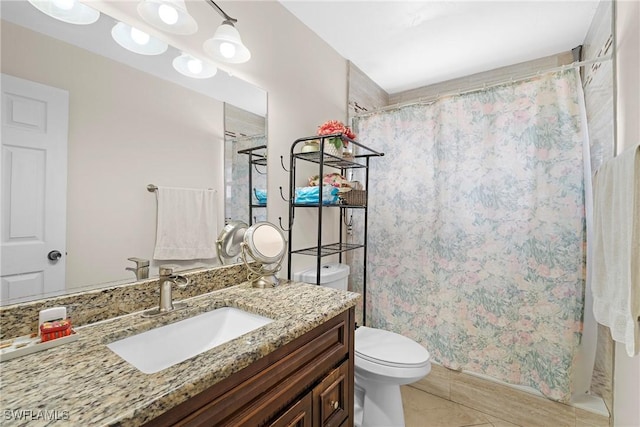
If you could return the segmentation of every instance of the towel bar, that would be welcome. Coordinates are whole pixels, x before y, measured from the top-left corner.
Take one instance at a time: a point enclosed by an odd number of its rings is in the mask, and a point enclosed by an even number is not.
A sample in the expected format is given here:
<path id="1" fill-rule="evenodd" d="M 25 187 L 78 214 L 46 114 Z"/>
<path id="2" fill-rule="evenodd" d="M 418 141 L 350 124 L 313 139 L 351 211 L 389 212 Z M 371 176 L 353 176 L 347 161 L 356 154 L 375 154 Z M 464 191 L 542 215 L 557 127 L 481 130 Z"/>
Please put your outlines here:
<path id="1" fill-rule="evenodd" d="M 155 192 L 158 188 L 157 186 L 153 184 L 149 184 L 148 186 L 147 184 L 147 190 L 150 192 Z M 211 188 L 206 189 L 212 191 L 215 189 Z"/>

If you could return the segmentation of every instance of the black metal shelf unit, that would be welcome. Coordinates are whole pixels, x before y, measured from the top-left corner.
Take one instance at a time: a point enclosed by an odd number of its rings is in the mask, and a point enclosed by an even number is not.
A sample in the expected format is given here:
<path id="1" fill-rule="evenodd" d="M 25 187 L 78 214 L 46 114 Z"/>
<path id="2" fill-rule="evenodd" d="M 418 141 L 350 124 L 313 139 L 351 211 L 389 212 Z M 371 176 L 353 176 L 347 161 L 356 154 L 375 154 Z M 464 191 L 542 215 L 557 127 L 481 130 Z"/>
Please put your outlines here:
<path id="1" fill-rule="evenodd" d="M 249 170 L 248 174 L 249 190 L 248 194 L 249 198 L 248 200 L 249 214 L 249 225 L 253 225 L 256 221 L 253 213 L 254 209 L 262 208 L 263 210 L 268 205 L 265 203 L 255 203 L 254 198 L 253 177 L 254 167 L 256 173 L 262 174 L 266 174 L 267 158 L 266 149 L 268 145 L 261 145 L 259 146 L 253 147 L 241 150 L 238 150 L 238 154 L 245 154 L 249 156 Z M 260 171 L 256 166 L 265 166 L 264 172 Z M 255 199 L 258 200 L 257 194 Z"/>
<path id="2" fill-rule="evenodd" d="M 288 240 L 289 244 L 288 255 L 288 278 L 292 279 L 292 256 L 296 254 L 316 257 L 316 284 L 320 284 L 321 276 L 321 258 L 337 254 L 341 263 L 343 253 L 352 250 L 363 248 L 363 322 L 366 317 L 366 292 L 367 272 L 366 268 L 367 250 L 368 183 L 370 159 L 374 157 L 380 157 L 385 155 L 348 138 L 342 133 L 328 135 L 313 136 L 297 139 L 291 146 L 290 152 L 289 187 L 289 219 Z M 300 161 L 310 162 L 318 165 L 318 175 L 321 186 L 326 167 L 334 171 L 338 170 L 343 177 L 349 169 L 364 169 L 364 185 L 365 191 L 363 204 L 323 204 L 323 191 L 319 192 L 318 203 L 310 204 L 295 203 L 296 164 Z M 293 248 L 293 240 L 296 209 L 311 209 L 318 210 L 317 221 L 317 246 L 296 249 Z M 362 243 L 350 243 L 344 242 L 343 218 L 346 218 L 348 209 L 362 209 L 364 220 Z M 336 209 L 340 209 L 339 234 L 339 242 L 324 243 L 322 238 L 323 220 L 322 209 Z M 334 156 L 326 152 L 325 147 L 330 138 L 341 138 L 351 144 L 357 151 L 356 155 L 348 158 Z M 319 140 L 319 151 L 309 152 L 300 152 L 299 147 L 307 141 Z"/>

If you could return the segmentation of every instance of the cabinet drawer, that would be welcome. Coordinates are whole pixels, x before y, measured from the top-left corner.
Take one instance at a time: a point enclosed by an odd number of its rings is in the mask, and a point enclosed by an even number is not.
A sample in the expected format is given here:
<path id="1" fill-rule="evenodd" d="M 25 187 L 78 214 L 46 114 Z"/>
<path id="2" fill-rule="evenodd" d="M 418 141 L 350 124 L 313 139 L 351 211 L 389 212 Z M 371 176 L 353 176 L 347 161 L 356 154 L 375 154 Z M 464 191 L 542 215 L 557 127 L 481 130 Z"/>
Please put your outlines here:
<path id="1" fill-rule="evenodd" d="M 269 425 L 269 427 L 312 427 L 312 394 L 308 393 L 274 422 Z"/>
<path id="2" fill-rule="evenodd" d="M 350 387 L 348 361 L 346 361 L 328 374 L 313 390 L 313 410 L 315 421 L 314 425 L 326 427 L 340 426 L 347 417 L 349 413 L 348 406 L 350 401 L 349 397 L 352 392 Z"/>

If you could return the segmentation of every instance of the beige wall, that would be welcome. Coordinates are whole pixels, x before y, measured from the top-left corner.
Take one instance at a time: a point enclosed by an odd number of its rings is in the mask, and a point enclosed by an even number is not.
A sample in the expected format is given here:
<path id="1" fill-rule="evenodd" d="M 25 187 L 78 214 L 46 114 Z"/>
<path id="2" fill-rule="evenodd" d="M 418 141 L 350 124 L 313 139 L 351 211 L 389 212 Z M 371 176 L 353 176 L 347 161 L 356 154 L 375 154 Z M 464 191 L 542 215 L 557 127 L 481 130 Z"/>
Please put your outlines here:
<path id="1" fill-rule="evenodd" d="M 541 58 L 495 69 L 426 86 L 389 95 L 389 105 L 399 104 L 421 100 L 423 101 L 433 99 L 450 94 L 476 89 L 495 84 L 500 84 L 512 78 L 516 78 L 522 75 L 528 75 L 543 70 L 563 65 L 569 64 L 574 61 L 571 51 L 567 51 Z"/>
<path id="2" fill-rule="evenodd" d="M 616 0 L 616 43 L 617 111 L 617 154 L 621 153 L 624 149 L 640 143 L 640 127 L 638 122 L 640 113 L 640 4 L 637 0 Z"/>
<path id="3" fill-rule="evenodd" d="M 299 21 L 287 10 L 276 1 L 222 2 L 225 12 L 237 19 L 243 41 L 252 51 L 252 60 L 243 65 L 237 75 L 265 89 L 268 93 L 268 219 L 277 225 L 282 217 L 283 227 L 288 228 L 288 205 L 280 196 L 279 186 L 288 195 L 289 175 L 280 165 L 280 156 L 284 157 L 285 165 L 288 165 L 291 144 L 298 138 L 313 135 L 323 122 L 330 119 L 347 120 L 347 61 Z M 314 213 L 297 210 L 294 241 L 296 246 L 315 245 L 316 217 Z M 331 211 L 323 222 L 328 240 L 335 238 L 338 227 L 337 217 Z M 314 257 L 296 256 L 293 260 L 294 272 L 316 261 Z M 303 185 L 308 175 L 302 171 L 296 185 Z M 281 277 L 286 277 L 286 266 Z"/>
<path id="4" fill-rule="evenodd" d="M 358 114 L 384 107 L 389 105 L 389 94 L 378 85 L 353 63 L 349 61 L 348 66 L 348 99 L 349 107 L 348 111 L 350 118 Z"/>
<path id="5" fill-rule="evenodd" d="M 603 161 L 614 157 L 613 84 L 614 78 L 613 61 L 605 61 L 592 64 L 581 69 L 585 99 L 590 145 L 592 171 L 598 170 Z M 612 15 L 613 3 L 607 0 L 600 3 L 583 44 L 581 60 L 589 60 L 609 55 L 613 53 L 613 22 Z"/>
<path id="6" fill-rule="evenodd" d="M 640 66 L 640 3 L 635 0 L 617 0 L 615 6 L 616 21 L 617 117 L 617 153 L 640 143 Z M 624 345 L 616 343 L 615 351 L 614 384 L 614 427 L 636 427 L 640 425 L 640 354 L 632 358 L 627 356 Z"/>
<path id="7" fill-rule="evenodd" d="M 152 258 L 155 241 L 156 198 L 146 190 L 146 184 L 217 189 L 221 198 L 218 217 L 221 229 L 223 222 L 222 186 L 223 132 L 223 106 L 220 102 L 141 72 L 116 62 L 3 21 L 2 26 L 2 72 L 22 78 L 67 90 L 70 97 L 68 154 L 67 287 L 71 288 L 110 281 L 133 278 L 133 273 L 124 269 L 134 264 L 127 257 Z"/>

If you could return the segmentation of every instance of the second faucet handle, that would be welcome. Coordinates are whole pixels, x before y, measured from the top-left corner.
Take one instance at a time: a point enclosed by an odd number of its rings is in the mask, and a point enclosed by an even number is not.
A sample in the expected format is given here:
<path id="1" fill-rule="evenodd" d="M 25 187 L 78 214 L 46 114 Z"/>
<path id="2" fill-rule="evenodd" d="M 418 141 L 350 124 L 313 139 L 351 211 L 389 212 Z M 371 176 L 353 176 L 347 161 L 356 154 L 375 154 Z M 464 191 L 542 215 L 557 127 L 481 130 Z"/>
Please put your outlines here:
<path id="1" fill-rule="evenodd" d="M 136 268 L 148 267 L 150 262 L 146 259 L 143 259 L 135 257 L 131 257 L 127 259 L 133 262 L 136 263 Z"/>

